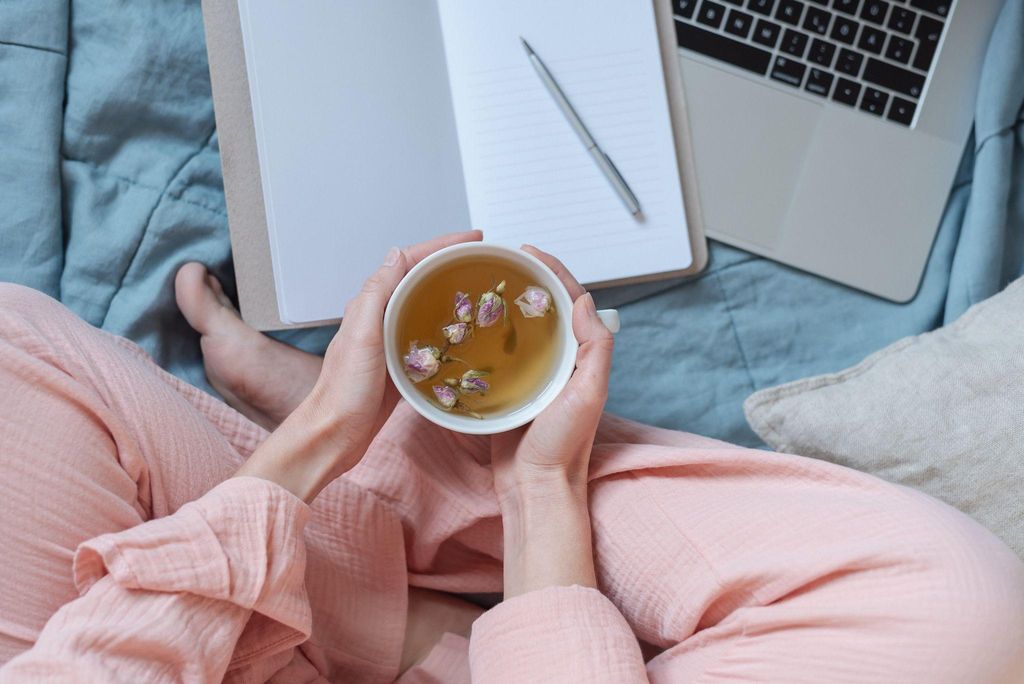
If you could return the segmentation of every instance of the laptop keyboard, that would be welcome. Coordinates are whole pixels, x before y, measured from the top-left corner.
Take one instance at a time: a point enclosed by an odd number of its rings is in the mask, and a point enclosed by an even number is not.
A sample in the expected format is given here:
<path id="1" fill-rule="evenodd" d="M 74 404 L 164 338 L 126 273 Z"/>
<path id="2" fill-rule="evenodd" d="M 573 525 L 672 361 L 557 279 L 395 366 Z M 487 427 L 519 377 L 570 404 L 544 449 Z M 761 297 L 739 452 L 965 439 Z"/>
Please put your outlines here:
<path id="1" fill-rule="evenodd" d="M 912 125 L 953 0 L 673 0 L 678 46 L 772 80 L 906 126 Z"/>

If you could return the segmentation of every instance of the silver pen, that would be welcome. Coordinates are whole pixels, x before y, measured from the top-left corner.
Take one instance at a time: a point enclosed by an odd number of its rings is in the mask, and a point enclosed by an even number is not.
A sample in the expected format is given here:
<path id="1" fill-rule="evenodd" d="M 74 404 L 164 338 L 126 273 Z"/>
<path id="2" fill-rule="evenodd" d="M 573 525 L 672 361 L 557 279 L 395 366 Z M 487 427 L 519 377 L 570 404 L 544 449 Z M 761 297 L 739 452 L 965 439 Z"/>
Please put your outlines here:
<path id="1" fill-rule="evenodd" d="M 641 210 L 638 200 L 610 158 L 600 148 L 544 63 L 525 39 L 519 36 L 530 61 L 541 80 L 601 171 L 606 177 L 632 216 L 638 216 Z"/>

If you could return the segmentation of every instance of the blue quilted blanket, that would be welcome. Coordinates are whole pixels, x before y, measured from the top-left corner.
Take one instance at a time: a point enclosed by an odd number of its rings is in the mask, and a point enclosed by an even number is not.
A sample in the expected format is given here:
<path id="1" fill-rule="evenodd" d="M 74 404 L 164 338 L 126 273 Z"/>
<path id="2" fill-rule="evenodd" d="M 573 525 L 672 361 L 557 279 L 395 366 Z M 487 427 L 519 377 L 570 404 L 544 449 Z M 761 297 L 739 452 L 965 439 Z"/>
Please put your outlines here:
<path id="1" fill-rule="evenodd" d="M 176 268 L 187 260 L 203 260 L 231 291 L 232 273 L 221 175 L 199 1 L 136 2 L 129 0 L 0 2 L 0 279 L 27 284 L 53 295 L 94 325 L 135 340 L 172 372 L 206 389 L 197 339 L 177 312 L 171 287 Z M 941 326 L 1024 271 L 1024 0 L 1008 0 L 992 37 L 983 75 L 973 130 L 918 297 L 906 305 L 889 303 L 715 243 L 707 273 L 694 280 L 601 292 L 600 303 L 619 305 L 625 326 L 617 341 L 609 409 L 643 421 L 749 444 L 758 442 L 743 420 L 741 401 L 755 389 L 847 366 L 896 339 Z M 288 333 L 289 342 L 313 351 L 324 348 L 330 329 Z"/>

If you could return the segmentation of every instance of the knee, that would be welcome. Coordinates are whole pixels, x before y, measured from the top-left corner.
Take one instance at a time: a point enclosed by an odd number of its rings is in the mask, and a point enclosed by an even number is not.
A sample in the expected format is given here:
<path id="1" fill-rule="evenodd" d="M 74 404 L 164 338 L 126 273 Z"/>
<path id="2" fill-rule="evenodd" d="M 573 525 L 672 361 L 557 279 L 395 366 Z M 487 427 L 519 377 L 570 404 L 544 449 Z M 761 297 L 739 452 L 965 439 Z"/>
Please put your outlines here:
<path id="1" fill-rule="evenodd" d="M 908 533 L 916 538 L 913 554 L 904 557 L 908 572 L 902 590 L 918 604 L 921 636 L 926 641 L 938 681 L 1024 681 L 1024 563 L 1004 544 L 985 528 L 958 511 L 922 496 L 906 518 Z"/>
<path id="2" fill-rule="evenodd" d="M 30 338 L 52 339 L 66 334 L 69 326 L 80 324 L 80 319 L 62 304 L 49 296 L 31 288 L 11 283 L 0 283 L 0 338 L 15 341 Z"/>
<path id="3" fill-rule="evenodd" d="M 52 317 L 55 311 L 66 311 L 62 305 L 52 298 L 34 289 L 13 283 L 0 282 L 0 314 L 3 318 L 5 324 L 12 324 L 23 323 L 38 320 L 45 317 Z M 0 326 L 0 330 L 6 330 L 8 325 Z"/>
<path id="4" fill-rule="evenodd" d="M 58 301 L 33 289 L 8 283 L 0 283 L 0 346 L 16 352 L 0 354 L 0 362 L 21 367 L 24 363 L 24 354 L 60 368 L 69 374 L 73 367 L 71 357 L 78 358 L 94 330 Z"/>

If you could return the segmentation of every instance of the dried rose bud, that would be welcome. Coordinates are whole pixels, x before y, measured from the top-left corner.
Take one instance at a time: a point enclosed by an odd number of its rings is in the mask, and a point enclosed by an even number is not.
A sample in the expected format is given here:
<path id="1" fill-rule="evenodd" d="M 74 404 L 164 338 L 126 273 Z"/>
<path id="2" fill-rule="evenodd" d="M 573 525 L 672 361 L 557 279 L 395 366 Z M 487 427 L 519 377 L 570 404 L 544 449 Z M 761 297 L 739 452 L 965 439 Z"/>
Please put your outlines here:
<path id="1" fill-rule="evenodd" d="M 469 323 L 461 322 L 442 327 L 442 334 L 449 344 L 454 345 L 462 343 L 467 337 L 471 331 L 471 327 Z"/>
<path id="2" fill-rule="evenodd" d="M 414 383 L 427 379 L 435 375 L 440 369 L 441 351 L 431 346 L 417 347 L 414 341 L 410 346 L 409 351 L 403 358 L 405 372 Z"/>
<path id="3" fill-rule="evenodd" d="M 438 402 L 443 409 L 448 410 L 452 409 L 458 401 L 458 393 L 456 389 L 445 385 L 435 385 L 431 388 Z"/>
<path id="4" fill-rule="evenodd" d="M 531 285 L 518 297 L 514 301 L 526 318 L 543 317 L 552 307 L 551 297 L 549 292 L 545 289 L 541 287 Z"/>
<path id="5" fill-rule="evenodd" d="M 476 322 L 479 327 L 488 327 L 492 326 L 500 320 L 507 317 L 507 313 L 504 301 L 500 294 L 504 289 L 504 280 L 492 291 L 488 291 L 481 296 L 478 303 L 477 311 Z"/>
<path id="6" fill-rule="evenodd" d="M 459 383 L 459 389 L 465 393 L 486 393 L 489 389 L 489 384 L 482 378 L 489 374 L 483 371 L 471 370 L 463 374 Z"/>
<path id="7" fill-rule="evenodd" d="M 461 292 L 457 292 L 455 296 L 454 311 L 454 317 L 457 322 L 470 323 L 473 319 L 473 308 L 472 303 L 468 294 Z"/>

